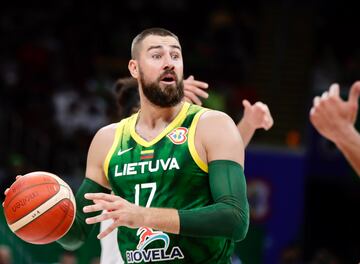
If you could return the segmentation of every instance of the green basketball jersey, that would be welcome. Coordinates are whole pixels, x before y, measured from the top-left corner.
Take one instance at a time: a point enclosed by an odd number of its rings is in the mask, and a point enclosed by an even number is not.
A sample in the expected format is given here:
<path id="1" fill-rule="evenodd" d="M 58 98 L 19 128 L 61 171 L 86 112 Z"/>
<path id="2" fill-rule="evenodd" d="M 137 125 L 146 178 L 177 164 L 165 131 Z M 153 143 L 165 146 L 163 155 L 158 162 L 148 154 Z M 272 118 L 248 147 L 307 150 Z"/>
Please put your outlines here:
<path id="1" fill-rule="evenodd" d="M 200 115 L 207 109 L 184 102 L 182 109 L 173 121 L 155 138 L 149 142 L 140 137 L 135 130 L 138 113 L 118 123 L 113 144 L 104 163 L 104 170 L 114 193 L 135 204 L 146 207 L 189 209 L 202 207 L 213 203 L 209 185 L 207 164 L 201 160 L 195 148 L 194 139 L 196 126 Z M 146 227 L 135 229 L 124 227 L 119 227 L 118 237 L 119 247 L 125 263 L 145 263 L 162 261 L 168 263 L 230 263 L 230 258 L 233 251 L 234 244 L 232 240 L 217 237 L 201 238 L 171 234 L 166 233 Z"/>

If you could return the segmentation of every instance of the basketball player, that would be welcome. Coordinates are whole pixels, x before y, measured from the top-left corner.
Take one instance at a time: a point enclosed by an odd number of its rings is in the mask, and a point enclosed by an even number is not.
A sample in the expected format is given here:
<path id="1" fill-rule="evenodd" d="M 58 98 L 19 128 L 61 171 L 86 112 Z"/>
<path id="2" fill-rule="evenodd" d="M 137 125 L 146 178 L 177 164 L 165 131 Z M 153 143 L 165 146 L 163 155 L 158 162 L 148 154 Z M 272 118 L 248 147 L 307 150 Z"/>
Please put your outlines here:
<path id="1" fill-rule="evenodd" d="M 130 77 L 128 78 L 120 78 L 115 84 L 115 90 L 119 113 L 119 118 L 122 119 L 128 117 L 138 111 L 140 106 L 140 101 L 138 90 L 138 84 L 135 78 Z M 124 263 L 119 251 L 119 247 L 117 241 L 117 229 L 116 229 L 107 236 L 100 240 L 101 250 L 100 263 L 107 264 L 120 264 Z M 189 76 L 184 82 L 184 86 L 185 100 L 189 102 L 201 105 L 202 103 L 199 97 L 207 98 L 208 94 L 203 90 L 209 88 L 207 83 L 195 80 L 193 76 Z M 109 220 L 102 221 L 100 225 L 100 231 L 104 230 L 113 223 L 112 219 L 107 219 Z"/>
<path id="2" fill-rule="evenodd" d="M 244 142 L 245 142 L 244 133 L 247 141 L 250 141 L 255 129 L 261 128 L 268 129 L 272 126 L 273 121 L 269 109 L 265 104 L 258 102 L 252 105 L 245 100 L 243 102 L 245 105 L 244 116 L 237 126 Z M 125 118 L 138 111 L 140 102 L 139 101 L 138 84 L 135 78 L 122 78 L 117 81 L 115 85 L 115 89 L 120 119 Z M 101 240 L 101 254 L 100 263 L 107 264 L 120 264 L 124 263 L 120 254 L 117 241 L 117 229 L 116 229 Z M 209 97 L 206 93 L 201 90 L 205 89 L 209 86 L 204 82 L 194 80 L 194 76 L 191 76 L 184 81 L 185 100 L 197 104 L 201 103 L 201 99 L 198 97 L 205 98 Z M 113 221 L 109 219 L 101 222 L 100 230 L 105 230 Z"/>
<path id="3" fill-rule="evenodd" d="M 339 95 L 339 84 L 332 84 L 329 89 L 329 91 L 324 92 L 321 97 L 318 96 L 314 98 L 312 107 L 310 113 L 310 118 L 311 122 L 320 134 L 329 140 L 333 142 L 344 155 L 359 176 L 360 176 L 360 157 L 359 153 L 360 147 L 360 135 L 354 125 L 357 117 L 359 96 L 360 92 L 360 81 L 356 81 L 350 89 L 348 101 L 343 101 Z"/>
<path id="4" fill-rule="evenodd" d="M 82 244 L 93 224 L 112 218 L 114 223 L 98 235 L 99 240 L 119 227 L 119 247 L 124 261 L 128 263 L 162 261 L 177 263 L 229 263 L 234 247 L 234 242 L 245 238 L 249 222 L 249 211 L 246 193 L 246 184 L 243 171 L 244 147 L 236 126 L 229 116 L 221 112 L 209 110 L 184 102 L 182 50 L 177 36 L 167 30 L 155 28 L 143 31 L 134 40 L 132 46 L 132 58 L 129 63 L 128 67 L 132 76 L 137 79 L 140 90 L 140 111 L 131 117 L 100 129 L 90 145 L 85 178 L 76 195 L 78 208 L 75 222 L 67 234 L 58 241 L 64 248 L 74 250 Z M 98 214 L 104 210 L 108 210 L 106 214 Z M 109 194 L 111 189 L 116 195 Z"/>

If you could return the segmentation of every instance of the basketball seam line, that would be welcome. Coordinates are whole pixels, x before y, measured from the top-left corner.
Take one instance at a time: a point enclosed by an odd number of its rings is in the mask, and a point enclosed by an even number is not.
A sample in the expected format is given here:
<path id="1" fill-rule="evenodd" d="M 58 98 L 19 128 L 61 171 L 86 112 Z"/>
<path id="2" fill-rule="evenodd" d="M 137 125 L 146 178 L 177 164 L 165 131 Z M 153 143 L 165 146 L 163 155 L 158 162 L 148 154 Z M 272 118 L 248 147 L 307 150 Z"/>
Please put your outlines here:
<path id="1" fill-rule="evenodd" d="M 29 241 L 30 242 L 35 243 L 42 240 L 47 237 L 49 236 L 56 231 L 61 224 L 63 224 L 63 222 L 67 216 L 70 209 L 70 206 L 69 206 L 66 211 L 66 212 L 61 220 L 50 232 L 42 237 L 35 240 Z M 45 212 L 42 214 L 44 214 L 58 204 L 63 200 L 67 198 L 65 198 L 61 200 L 56 204 L 55 204 L 51 207 Z M 66 188 L 69 194 L 69 198 L 70 196 L 71 198 L 71 193 L 69 189 L 64 186 Z M 76 213 L 75 209 L 74 211 L 74 215 Z M 61 185 L 59 186 L 63 186 L 64 185 Z M 63 233 L 66 234 L 67 232 Z M 71 200 L 70 198 L 68 199 Z M 71 227 L 72 223 L 70 226 Z"/>

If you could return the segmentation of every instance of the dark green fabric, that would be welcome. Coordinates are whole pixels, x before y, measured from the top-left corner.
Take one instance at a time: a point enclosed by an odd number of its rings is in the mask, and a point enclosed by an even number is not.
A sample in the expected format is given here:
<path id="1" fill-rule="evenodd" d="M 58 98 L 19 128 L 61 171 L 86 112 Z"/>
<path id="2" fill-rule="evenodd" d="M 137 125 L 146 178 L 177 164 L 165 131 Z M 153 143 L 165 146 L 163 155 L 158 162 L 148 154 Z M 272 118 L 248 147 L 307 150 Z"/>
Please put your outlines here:
<path id="1" fill-rule="evenodd" d="M 233 161 L 227 160 L 216 160 L 209 163 L 209 182 L 214 204 L 205 207 L 186 210 L 179 210 L 180 222 L 180 234 L 192 236 L 207 236 L 205 237 L 217 236 L 229 238 L 236 241 L 240 241 L 244 239 L 248 230 L 249 222 L 249 209 L 246 192 L 246 183 L 244 174 L 241 165 Z"/>
<path id="2" fill-rule="evenodd" d="M 76 217 L 72 226 L 65 236 L 56 241 L 64 248 L 72 251 L 78 249 L 85 241 L 92 229 L 94 225 L 90 225 L 85 222 L 86 218 L 95 216 L 100 214 L 101 212 L 83 213 L 83 207 L 89 205 L 93 204 L 93 202 L 84 198 L 84 193 L 99 193 L 97 192 L 106 193 L 110 193 L 110 190 L 109 190 L 90 179 L 86 177 L 83 182 L 79 188 L 76 195 L 76 204 L 77 208 L 76 213 Z"/>

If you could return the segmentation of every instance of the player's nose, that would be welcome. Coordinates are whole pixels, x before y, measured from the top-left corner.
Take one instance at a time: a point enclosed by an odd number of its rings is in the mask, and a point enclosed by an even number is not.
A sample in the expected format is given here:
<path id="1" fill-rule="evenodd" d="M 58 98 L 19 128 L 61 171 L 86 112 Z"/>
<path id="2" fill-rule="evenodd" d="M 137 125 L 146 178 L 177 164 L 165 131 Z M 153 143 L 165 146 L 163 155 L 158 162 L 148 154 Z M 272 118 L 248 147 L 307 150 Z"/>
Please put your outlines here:
<path id="1" fill-rule="evenodd" d="M 170 55 L 166 55 L 165 57 L 164 55 L 164 60 L 163 69 L 166 70 L 174 70 L 175 66 Z"/>

